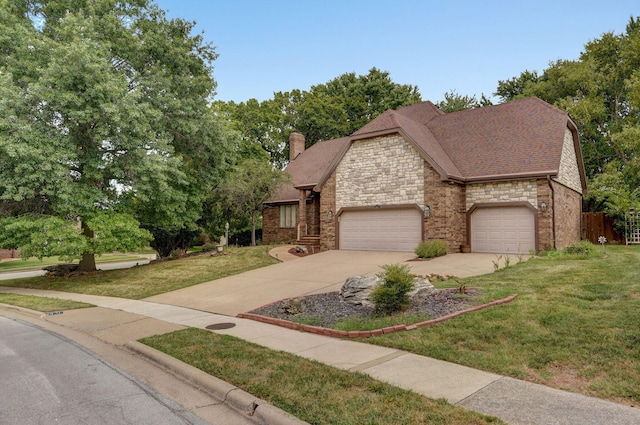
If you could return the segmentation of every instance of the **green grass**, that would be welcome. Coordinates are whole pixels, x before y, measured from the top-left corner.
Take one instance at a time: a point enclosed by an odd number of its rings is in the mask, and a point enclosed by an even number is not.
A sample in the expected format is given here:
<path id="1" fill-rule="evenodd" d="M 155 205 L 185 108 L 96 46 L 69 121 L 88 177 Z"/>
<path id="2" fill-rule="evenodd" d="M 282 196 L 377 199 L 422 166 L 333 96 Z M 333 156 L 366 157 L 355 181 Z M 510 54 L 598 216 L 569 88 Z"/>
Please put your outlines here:
<path id="1" fill-rule="evenodd" d="M 4 260 L 0 261 L 0 272 L 10 272 L 34 270 L 40 270 L 44 267 L 62 263 L 67 263 L 56 257 L 46 257 L 41 260 L 36 258 Z M 96 256 L 96 263 L 100 264 L 116 262 L 141 260 L 146 258 L 139 255 L 133 254 L 105 254 L 101 256 Z M 72 263 L 76 263 L 79 261 L 75 261 Z"/>
<path id="2" fill-rule="evenodd" d="M 454 406 L 443 400 L 432 400 L 413 392 L 407 391 L 378 381 L 363 374 L 344 371 L 286 353 L 272 350 L 228 336 L 191 328 L 159 336 L 144 339 L 140 341 L 230 383 L 276 406 L 309 423 L 338 425 L 343 424 L 477 424 L 504 423 L 498 419 L 482 415 Z"/>
<path id="3" fill-rule="evenodd" d="M 51 290 L 134 299 L 140 299 L 232 275 L 279 262 L 269 256 L 265 246 L 231 249 L 228 255 L 215 256 L 205 255 L 177 260 L 161 262 L 127 269 L 105 271 L 68 278 L 36 277 L 0 281 L 0 285 L 5 286 Z"/>
<path id="4" fill-rule="evenodd" d="M 373 330 L 398 325 L 408 325 L 429 320 L 432 318 L 425 314 L 416 314 L 398 313 L 393 315 L 369 318 L 355 318 L 345 319 L 334 324 L 331 328 L 344 331 L 363 330 Z"/>
<path id="5" fill-rule="evenodd" d="M 17 306 L 41 312 L 48 312 L 61 311 L 84 308 L 93 307 L 95 305 L 73 301 L 54 298 L 33 296 L 13 294 L 8 294 L 0 293 L 0 303 Z"/>
<path id="6" fill-rule="evenodd" d="M 640 403 L 640 247 L 609 246 L 605 258 L 600 253 L 594 257 L 551 255 L 512 265 L 497 272 L 464 280 L 468 287 L 481 287 L 486 301 L 503 298 L 511 294 L 519 294 L 513 302 L 461 316 L 440 325 L 368 339 L 367 342 L 400 349 L 559 388 L 633 405 Z"/>

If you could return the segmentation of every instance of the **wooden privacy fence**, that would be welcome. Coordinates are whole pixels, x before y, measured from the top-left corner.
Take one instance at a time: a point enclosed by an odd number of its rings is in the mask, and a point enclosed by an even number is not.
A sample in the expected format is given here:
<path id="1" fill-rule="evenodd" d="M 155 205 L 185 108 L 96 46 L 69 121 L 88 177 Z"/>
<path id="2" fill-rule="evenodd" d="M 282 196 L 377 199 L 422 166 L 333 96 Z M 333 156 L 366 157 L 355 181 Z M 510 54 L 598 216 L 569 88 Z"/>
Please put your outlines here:
<path id="1" fill-rule="evenodd" d="M 588 240 L 595 244 L 599 244 L 598 238 L 601 236 L 605 236 L 608 244 L 626 244 L 625 236 L 616 232 L 613 225 L 614 219 L 607 216 L 602 212 L 595 213 L 587 212 L 582 214 L 582 240 Z"/>

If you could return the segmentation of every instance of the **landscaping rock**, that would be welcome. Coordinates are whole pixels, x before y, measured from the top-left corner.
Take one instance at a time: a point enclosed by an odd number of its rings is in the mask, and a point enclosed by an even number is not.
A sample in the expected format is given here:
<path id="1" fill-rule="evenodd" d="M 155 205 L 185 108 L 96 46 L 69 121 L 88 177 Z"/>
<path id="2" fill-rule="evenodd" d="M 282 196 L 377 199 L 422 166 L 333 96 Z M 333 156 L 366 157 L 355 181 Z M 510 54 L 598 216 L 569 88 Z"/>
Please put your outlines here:
<path id="1" fill-rule="evenodd" d="M 425 291 L 427 293 L 434 292 L 438 290 L 432 285 L 428 279 L 415 277 L 414 281 L 415 289 L 407 294 L 413 298 L 417 293 L 421 291 Z"/>
<path id="2" fill-rule="evenodd" d="M 373 303 L 369 299 L 370 294 L 375 287 L 379 285 L 379 279 L 376 277 L 354 276 L 347 279 L 343 285 L 339 293 L 340 295 L 340 299 L 347 303 L 354 305 L 373 306 Z"/>
<path id="3" fill-rule="evenodd" d="M 355 276 L 347 278 L 340 291 L 340 299 L 347 303 L 354 305 L 373 306 L 373 303 L 368 299 L 374 288 L 380 284 L 378 277 Z M 409 297 L 413 297 L 421 291 L 430 292 L 436 291 L 436 288 L 432 285 L 428 279 L 415 277 L 414 281 L 415 289 L 409 293 Z"/>
<path id="4" fill-rule="evenodd" d="M 300 314 L 305 312 L 306 308 L 306 302 L 304 298 L 294 298 L 292 299 L 288 299 L 282 302 L 282 304 L 280 307 L 281 311 L 289 315 L 295 315 Z"/>

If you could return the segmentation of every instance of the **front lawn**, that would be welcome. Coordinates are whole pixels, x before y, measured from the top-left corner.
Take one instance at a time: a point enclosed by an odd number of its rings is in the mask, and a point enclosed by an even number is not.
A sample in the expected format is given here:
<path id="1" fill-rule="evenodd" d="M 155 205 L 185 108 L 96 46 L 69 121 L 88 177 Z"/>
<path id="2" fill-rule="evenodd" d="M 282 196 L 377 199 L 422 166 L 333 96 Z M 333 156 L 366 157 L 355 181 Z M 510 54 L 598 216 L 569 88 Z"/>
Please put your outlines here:
<path id="1" fill-rule="evenodd" d="M 1 286 L 41 289 L 134 299 L 140 299 L 255 269 L 279 262 L 268 255 L 268 248 L 263 246 L 231 249 L 227 255 L 212 256 L 208 254 L 177 260 L 160 262 L 126 269 L 104 271 L 71 277 L 35 277 L 0 281 Z"/>
<path id="2" fill-rule="evenodd" d="M 476 368 L 631 405 L 640 405 L 640 246 L 607 247 L 607 258 L 601 255 L 588 259 L 566 256 L 553 256 L 536 258 L 487 275 L 465 279 L 467 287 L 483 288 L 487 300 L 502 298 L 515 293 L 519 296 L 511 303 L 461 316 L 439 325 L 370 339 L 366 342 L 400 349 Z"/>

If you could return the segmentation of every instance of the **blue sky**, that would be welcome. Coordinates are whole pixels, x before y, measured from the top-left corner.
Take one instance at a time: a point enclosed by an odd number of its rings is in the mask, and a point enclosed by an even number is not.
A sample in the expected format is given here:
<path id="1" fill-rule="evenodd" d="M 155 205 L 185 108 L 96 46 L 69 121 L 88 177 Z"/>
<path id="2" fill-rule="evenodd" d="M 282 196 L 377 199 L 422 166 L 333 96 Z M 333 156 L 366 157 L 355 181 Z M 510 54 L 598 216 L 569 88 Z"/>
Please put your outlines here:
<path id="1" fill-rule="evenodd" d="M 522 1 L 518 0 L 315 0 L 155 0 L 171 16 L 197 22 L 196 30 L 215 46 L 219 57 L 214 63 L 214 77 L 218 84 L 216 100 L 241 102 L 253 98 L 262 101 L 273 97 L 274 91 L 307 90 L 313 85 L 324 83 L 347 72 L 366 75 L 373 66 L 388 72 L 395 83 L 417 85 L 424 100 L 441 101 L 445 92 L 454 90 L 462 95 L 491 96 L 497 87 L 498 81 L 510 79 L 525 70 L 543 71 L 550 62 L 559 59 L 577 59 L 586 43 L 606 32 L 622 33 L 631 16 L 640 16 L 640 2 L 636 0 L 581 1 L 557 0 Z"/>

